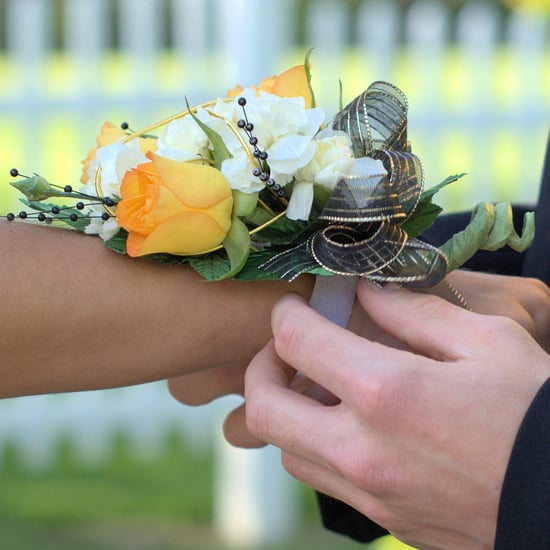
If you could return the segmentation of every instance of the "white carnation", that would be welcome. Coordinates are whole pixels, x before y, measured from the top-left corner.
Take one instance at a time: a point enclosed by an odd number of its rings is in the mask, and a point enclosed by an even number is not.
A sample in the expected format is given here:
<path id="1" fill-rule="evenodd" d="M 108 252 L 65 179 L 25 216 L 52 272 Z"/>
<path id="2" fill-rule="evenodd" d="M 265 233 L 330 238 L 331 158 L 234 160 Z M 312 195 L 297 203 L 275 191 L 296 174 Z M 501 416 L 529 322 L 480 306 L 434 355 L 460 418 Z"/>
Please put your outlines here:
<path id="1" fill-rule="evenodd" d="M 87 194 L 93 196 L 97 195 L 96 183 L 97 171 L 100 170 L 101 194 L 105 197 L 120 198 L 120 186 L 125 173 L 148 160 L 146 156 L 140 150 L 138 140 L 131 140 L 124 144 L 120 140 L 115 143 L 98 148 L 96 154 L 96 160 L 92 162 L 88 174 L 90 178 L 82 191 Z M 91 204 L 89 213 L 91 221 L 85 229 L 86 234 L 98 234 L 103 240 L 109 240 L 119 231 L 120 227 L 113 216 L 104 222 L 100 216 L 106 212 L 102 204 Z"/>
<path id="2" fill-rule="evenodd" d="M 252 174 L 254 168 L 245 152 L 242 151 L 233 157 L 224 161 L 221 166 L 221 171 L 230 183 L 231 188 L 247 193 L 253 193 L 262 190 L 265 184 Z"/>

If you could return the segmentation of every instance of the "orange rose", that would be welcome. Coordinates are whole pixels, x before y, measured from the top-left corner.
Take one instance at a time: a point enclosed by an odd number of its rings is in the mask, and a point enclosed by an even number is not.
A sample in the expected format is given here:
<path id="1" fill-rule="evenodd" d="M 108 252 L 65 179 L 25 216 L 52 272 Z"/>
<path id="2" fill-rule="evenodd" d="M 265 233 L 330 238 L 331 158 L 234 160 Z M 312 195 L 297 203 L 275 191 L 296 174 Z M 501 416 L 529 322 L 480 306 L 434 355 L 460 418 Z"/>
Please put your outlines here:
<path id="1" fill-rule="evenodd" d="M 96 152 L 98 148 L 114 143 L 121 138 L 127 136 L 126 132 L 116 125 L 106 120 L 101 128 L 99 136 L 97 136 L 96 141 L 97 147 L 91 149 L 88 153 L 87 157 L 82 161 L 83 167 L 82 175 L 80 181 L 85 185 L 88 181 L 88 176 L 87 174 L 90 162 L 96 158 Z M 157 140 L 152 138 L 139 138 L 140 148 L 143 154 L 145 154 L 150 151 L 153 152 L 157 150 Z"/>
<path id="2" fill-rule="evenodd" d="M 121 199 L 116 208 L 117 222 L 128 231 L 127 248 L 128 255 L 134 257 L 155 253 L 165 253 L 183 255 L 203 253 L 221 244 L 230 228 L 233 199 L 229 183 L 223 174 L 211 166 L 173 160 L 148 153 L 151 160 L 126 173 L 121 184 Z"/>
<path id="3" fill-rule="evenodd" d="M 281 97 L 304 97 L 306 108 L 312 107 L 312 95 L 308 83 L 305 65 L 297 65 L 278 75 L 265 78 L 260 85 L 251 87 L 257 91 L 263 91 Z M 228 97 L 237 97 L 244 89 L 239 85 L 226 93 Z"/>

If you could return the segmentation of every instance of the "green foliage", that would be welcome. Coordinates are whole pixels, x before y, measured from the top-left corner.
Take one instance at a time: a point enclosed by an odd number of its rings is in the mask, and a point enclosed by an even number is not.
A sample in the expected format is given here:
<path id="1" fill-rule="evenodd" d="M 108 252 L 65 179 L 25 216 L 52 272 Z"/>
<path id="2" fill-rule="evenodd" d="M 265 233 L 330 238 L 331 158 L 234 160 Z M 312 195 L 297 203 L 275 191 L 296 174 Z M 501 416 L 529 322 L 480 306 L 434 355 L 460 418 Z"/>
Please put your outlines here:
<path id="1" fill-rule="evenodd" d="M 127 231 L 123 229 L 120 229 L 119 232 L 110 239 L 105 242 L 106 246 L 119 254 L 126 255 L 127 253 L 126 243 L 128 235 Z"/>
<path id="2" fill-rule="evenodd" d="M 434 222 L 438 215 L 442 212 L 442 208 L 432 203 L 430 199 L 420 201 L 411 217 L 403 223 L 403 228 L 410 237 L 416 237 L 425 230 L 429 228 Z"/>
<path id="3" fill-rule="evenodd" d="M 38 212 L 42 212 L 47 215 L 51 223 L 63 224 L 68 226 L 72 229 L 80 232 L 84 232 L 85 227 L 89 224 L 89 220 L 83 216 L 82 212 L 75 208 L 60 206 L 57 204 L 40 202 L 21 198 L 21 202 L 30 208 Z M 57 207 L 62 208 L 60 216 L 52 214 L 52 208 Z M 78 217 L 73 222 L 69 217 L 73 214 Z"/>
<path id="4" fill-rule="evenodd" d="M 245 193 L 238 190 L 232 189 L 233 203 L 233 216 L 246 217 L 250 215 L 255 211 L 258 200 L 258 193 Z"/>
<path id="5" fill-rule="evenodd" d="M 499 203 L 495 205 L 490 203 L 479 203 L 473 211 L 470 222 L 463 231 L 457 233 L 439 248 L 447 255 L 449 262 L 448 272 L 460 267 L 467 261 L 479 250 L 495 251 L 505 246 L 509 246 L 520 253 L 530 247 L 534 239 L 535 229 L 533 212 L 526 213 L 523 221 L 522 236 L 518 235 L 513 224 L 511 203 Z"/>
<path id="6" fill-rule="evenodd" d="M 43 177 L 36 174 L 32 177 L 26 178 L 21 180 L 11 181 L 10 184 L 26 196 L 30 201 L 41 201 L 51 197 L 64 196 L 64 193 L 52 187 L 48 181 Z"/>
<path id="7" fill-rule="evenodd" d="M 189 265 L 200 275 L 208 281 L 215 281 L 230 271 L 231 267 L 229 260 L 223 252 L 217 252 L 202 256 L 189 257 L 188 261 Z"/>
<path id="8" fill-rule="evenodd" d="M 219 170 L 221 169 L 221 165 L 224 160 L 231 158 L 231 155 L 221 136 L 213 129 L 205 124 L 193 113 L 186 99 L 188 111 L 190 115 L 207 136 L 213 149 L 213 154 L 215 167 Z"/>
<path id="9" fill-rule="evenodd" d="M 54 550 L 69 548 L 84 550 L 216 550 L 227 548 L 212 525 L 214 502 L 214 458 L 211 453 L 194 454 L 174 432 L 167 435 L 166 444 L 159 454 L 147 461 L 137 459 L 127 440 L 122 434 L 115 445 L 107 462 L 95 468 L 80 465 L 69 443 L 65 442 L 58 448 L 56 465 L 47 471 L 30 473 L 21 467 L 18 454 L 13 447 L 5 449 L 0 468 L 0 546 L 7 549 L 28 550 Z M 299 485 L 296 496 L 301 511 L 298 531 L 288 542 L 263 545 L 261 550 L 329 550 L 336 548 L 343 550 L 364 548 L 322 528 L 314 493 L 309 487 Z"/>
<path id="10" fill-rule="evenodd" d="M 403 228 L 410 237 L 416 237 L 431 226 L 435 221 L 437 217 L 442 211 L 441 207 L 432 203 L 433 197 L 442 189 L 448 185 L 461 179 L 466 174 L 453 175 L 448 177 L 439 184 L 423 192 L 421 196 L 418 204 L 413 212 L 410 216 L 403 224 Z"/>
<path id="11" fill-rule="evenodd" d="M 229 232 L 224 240 L 223 245 L 229 259 L 230 269 L 216 278 L 216 280 L 220 280 L 232 277 L 242 269 L 245 265 L 250 252 L 250 237 L 247 226 L 237 217 L 234 217 Z"/>
<path id="12" fill-rule="evenodd" d="M 262 239 L 274 245 L 287 245 L 297 242 L 303 236 L 305 232 L 310 233 L 318 227 L 312 225 L 308 222 L 300 220 L 291 220 L 285 216 L 283 216 L 257 234 Z"/>
<path id="13" fill-rule="evenodd" d="M 312 108 L 316 107 L 316 102 L 314 90 L 312 84 L 312 78 L 310 60 L 311 54 L 313 50 L 309 49 L 306 54 L 304 62 L 304 66 L 305 70 L 307 83 L 309 91 L 311 95 L 311 103 L 310 107 Z"/>

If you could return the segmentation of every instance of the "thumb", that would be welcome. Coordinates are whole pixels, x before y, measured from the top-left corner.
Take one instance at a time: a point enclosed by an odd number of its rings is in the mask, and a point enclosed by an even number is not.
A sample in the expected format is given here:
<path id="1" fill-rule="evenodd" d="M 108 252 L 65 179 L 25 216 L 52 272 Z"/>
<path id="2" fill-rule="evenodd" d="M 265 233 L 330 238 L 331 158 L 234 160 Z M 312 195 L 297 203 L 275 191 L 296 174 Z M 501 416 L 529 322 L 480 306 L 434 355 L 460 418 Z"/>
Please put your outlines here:
<path id="1" fill-rule="evenodd" d="M 223 431 L 225 439 L 232 445 L 236 447 L 251 448 L 257 448 L 265 446 L 266 443 L 255 437 L 249 432 L 246 426 L 245 403 L 229 413 L 226 418 L 223 424 Z"/>

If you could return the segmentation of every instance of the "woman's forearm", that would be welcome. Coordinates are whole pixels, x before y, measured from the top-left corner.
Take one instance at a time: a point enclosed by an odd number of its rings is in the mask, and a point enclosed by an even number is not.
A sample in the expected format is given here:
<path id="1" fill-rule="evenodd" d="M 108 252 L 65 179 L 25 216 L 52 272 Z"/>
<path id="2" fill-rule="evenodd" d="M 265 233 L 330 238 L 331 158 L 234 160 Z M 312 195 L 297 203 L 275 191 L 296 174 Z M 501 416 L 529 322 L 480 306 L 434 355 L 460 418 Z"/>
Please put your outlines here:
<path id="1" fill-rule="evenodd" d="M 100 239 L 62 230 L 19 223 L 0 222 L 0 286 L 2 314 L 0 321 L 2 336 L 0 343 L 0 397 L 119 386 L 165 378 L 206 368 L 247 362 L 270 338 L 269 317 L 273 304 L 282 294 L 293 291 L 306 295 L 311 292 L 312 280 L 303 277 L 295 283 L 226 281 L 214 283 L 204 281 L 188 267 L 163 265 L 119 255 L 107 249 Z"/>

